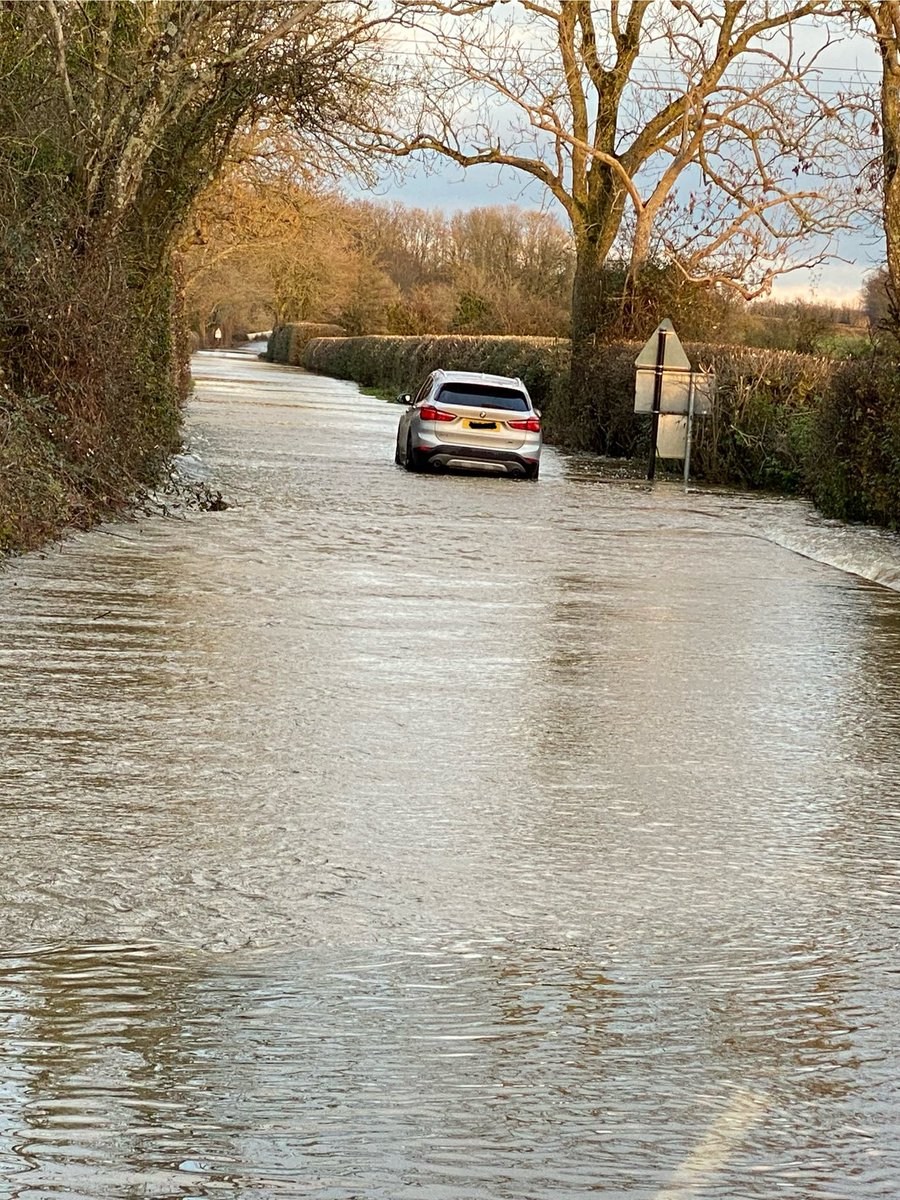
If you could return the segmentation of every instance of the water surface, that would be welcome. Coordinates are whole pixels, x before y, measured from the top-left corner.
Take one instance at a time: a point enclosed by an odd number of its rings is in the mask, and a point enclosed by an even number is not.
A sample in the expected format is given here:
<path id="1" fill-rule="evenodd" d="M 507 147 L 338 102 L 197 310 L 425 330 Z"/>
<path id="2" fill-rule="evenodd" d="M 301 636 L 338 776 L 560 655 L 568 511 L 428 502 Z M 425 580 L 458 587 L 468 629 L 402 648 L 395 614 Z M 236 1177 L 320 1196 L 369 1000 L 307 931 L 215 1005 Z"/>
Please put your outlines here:
<path id="1" fill-rule="evenodd" d="M 605 480 L 592 461 L 547 453 L 539 484 L 473 476 L 409 476 L 391 463 L 397 411 L 345 384 L 236 356 L 197 355 L 191 461 L 233 500 L 228 512 L 109 526 L 8 564 L 0 576 L 0 712 L 3 870 L 0 874 L 0 1197 L 297 1197 L 450 1200 L 896 1197 L 900 1178 L 898 936 L 900 794 L 900 547 L 890 535 L 826 523 L 800 502 Z"/>

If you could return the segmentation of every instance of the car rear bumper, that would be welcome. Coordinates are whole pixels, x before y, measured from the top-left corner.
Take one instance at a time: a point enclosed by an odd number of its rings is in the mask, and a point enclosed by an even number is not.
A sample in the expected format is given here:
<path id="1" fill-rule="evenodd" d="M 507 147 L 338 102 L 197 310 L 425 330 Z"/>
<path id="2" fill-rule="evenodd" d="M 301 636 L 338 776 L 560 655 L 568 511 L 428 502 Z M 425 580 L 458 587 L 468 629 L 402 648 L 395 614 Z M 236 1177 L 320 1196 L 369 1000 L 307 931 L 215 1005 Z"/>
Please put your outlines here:
<path id="1" fill-rule="evenodd" d="M 540 457 L 540 448 L 523 447 L 522 451 L 489 448 L 480 446 L 441 443 L 436 446 L 419 445 L 416 448 L 421 464 L 431 464 L 446 467 L 476 468 L 513 473 L 526 473 L 534 468 Z"/>

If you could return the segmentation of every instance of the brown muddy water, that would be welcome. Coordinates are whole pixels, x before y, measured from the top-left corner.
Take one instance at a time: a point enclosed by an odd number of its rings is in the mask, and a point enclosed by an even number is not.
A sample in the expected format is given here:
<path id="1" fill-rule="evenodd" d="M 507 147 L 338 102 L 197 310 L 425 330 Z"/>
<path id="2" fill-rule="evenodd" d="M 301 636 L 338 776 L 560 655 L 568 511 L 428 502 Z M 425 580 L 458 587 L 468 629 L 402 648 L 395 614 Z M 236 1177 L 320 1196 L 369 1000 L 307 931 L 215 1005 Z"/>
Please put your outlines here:
<path id="1" fill-rule="evenodd" d="M 188 468 L 207 471 L 234 503 L 229 511 L 107 527 L 6 565 L 0 574 L 0 723 L 3 805 L 0 838 L 0 1197 L 293 1197 L 439 1200 L 889 1198 L 900 1196 L 900 877 L 900 547 L 890 536 L 827 524 L 796 502 L 604 481 L 593 463 L 548 453 L 538 485 L 477 476 L 409 476 L 391 463 L 398 411 L 341 383 L 231 355 L 199 355 Z"/>

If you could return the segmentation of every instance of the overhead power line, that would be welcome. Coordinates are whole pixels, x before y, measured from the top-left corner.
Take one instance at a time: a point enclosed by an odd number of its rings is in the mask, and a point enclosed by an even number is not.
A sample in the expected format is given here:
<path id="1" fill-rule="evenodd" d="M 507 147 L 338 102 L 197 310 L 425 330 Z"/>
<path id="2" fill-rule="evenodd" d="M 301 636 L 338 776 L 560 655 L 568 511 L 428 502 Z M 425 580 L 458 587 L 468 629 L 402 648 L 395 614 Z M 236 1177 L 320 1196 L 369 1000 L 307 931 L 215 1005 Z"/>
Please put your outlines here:
<path id="1" fill-rule="evenodd" d="M 859 66 L 850 68 L 825 67 L 821 68 L 809 67 L 809 75 L 822 82 L 838 83 L 870 77 L 874 80 L 880 80 L 882 72 L 879 68 L 869 68 Z M 415 58 L 436 50 L 437 44 L 411 42 L 385 43 L 386 52 L 400 56 Z M 516 48 L 517 56 L 524 62 L 542 62 L 553 56 L 554 50 L 550 48 L 544 52 L 536 51 L 524 52 L 522 48 Z M 648 54 L 639 56 L 638 63 L 658 63 L 674 69 L 671 58 L 665 56 Z"/>

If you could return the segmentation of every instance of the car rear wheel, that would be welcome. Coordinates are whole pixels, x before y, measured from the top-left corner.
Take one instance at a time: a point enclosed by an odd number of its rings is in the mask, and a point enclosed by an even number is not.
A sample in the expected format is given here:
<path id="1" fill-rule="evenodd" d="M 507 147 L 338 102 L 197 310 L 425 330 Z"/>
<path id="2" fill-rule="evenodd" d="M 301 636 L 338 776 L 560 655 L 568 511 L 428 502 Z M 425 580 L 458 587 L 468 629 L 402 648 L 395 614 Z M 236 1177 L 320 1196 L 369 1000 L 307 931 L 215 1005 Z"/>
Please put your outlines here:
<path id="1" fill-rule="evenodd" d="M 539 463 L 536 462 L 526 468 L 525 475 L 526 479 L 534 481 L 538 480 L 539 476 Z"/>
<path id="2" fill-rule="evenodd" d="M 418 472 L 422 470 L 422 465 L 421 460 L 413 447 L 412 434 L 410 430 L 407 440 L 405 461 L 404 465 L 407 471 L 414 472 Z"/>

